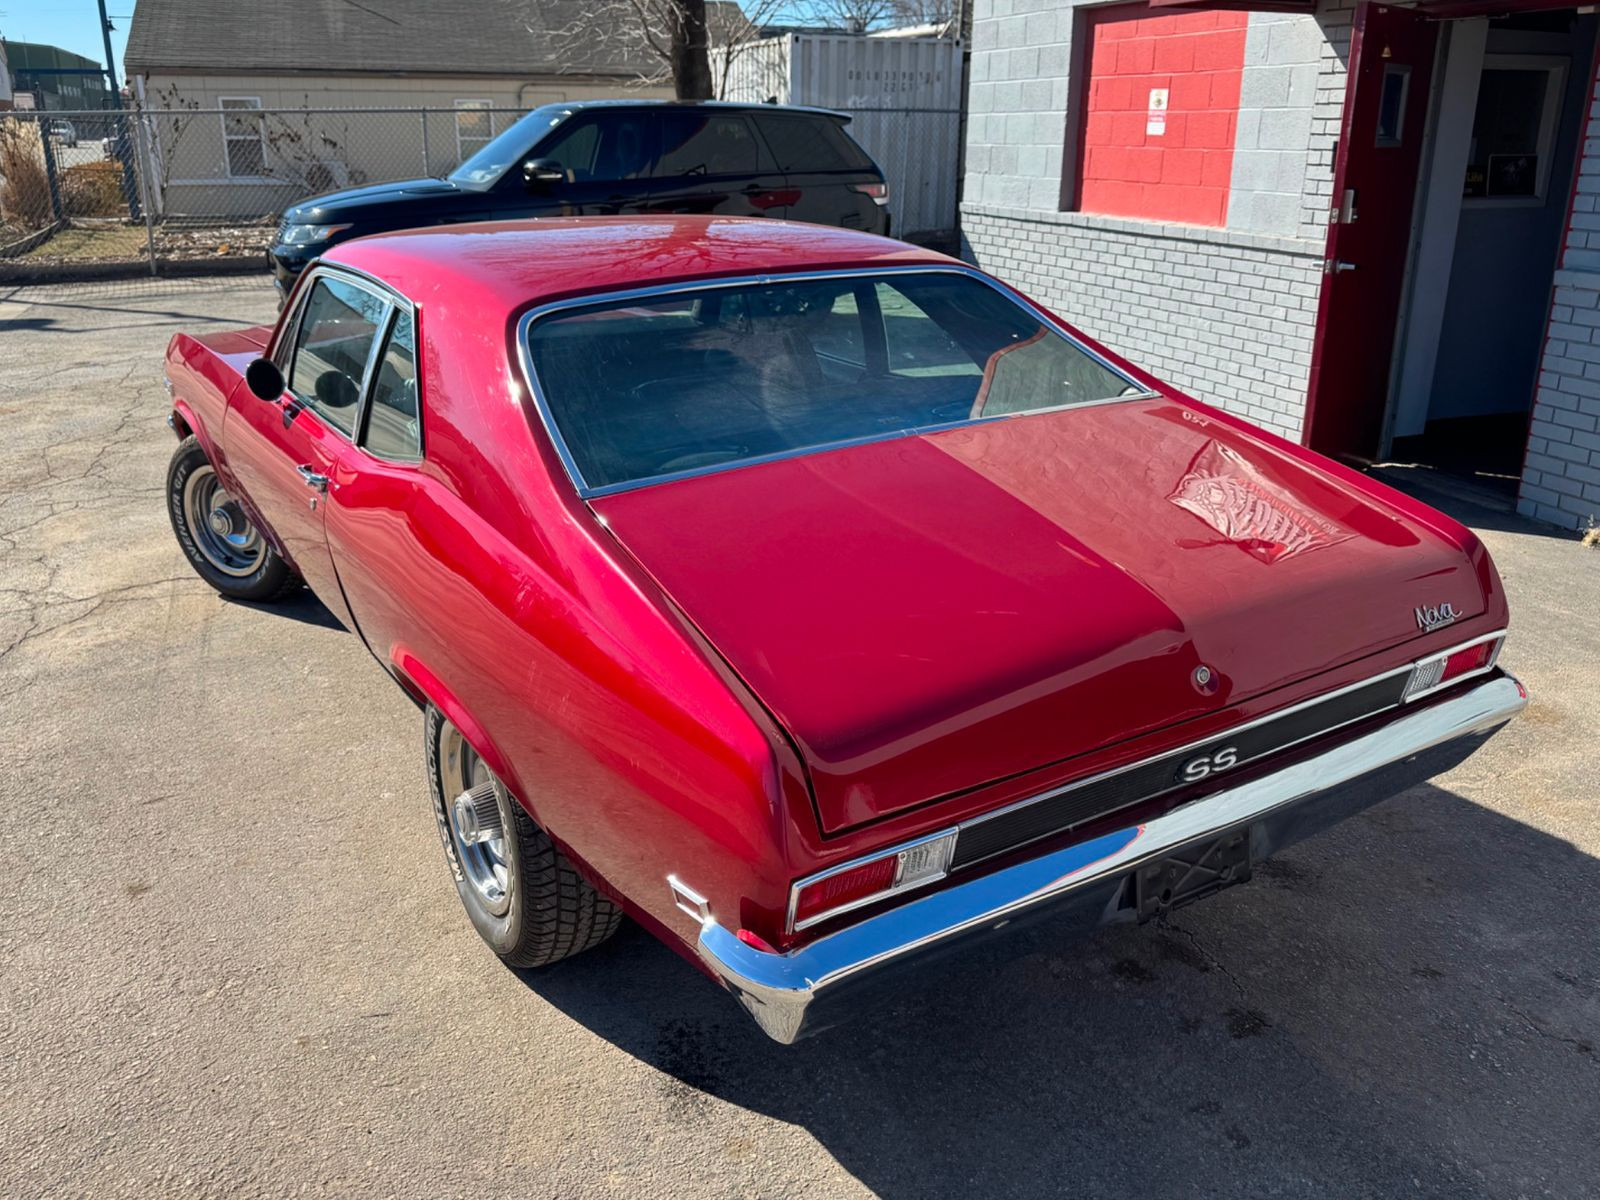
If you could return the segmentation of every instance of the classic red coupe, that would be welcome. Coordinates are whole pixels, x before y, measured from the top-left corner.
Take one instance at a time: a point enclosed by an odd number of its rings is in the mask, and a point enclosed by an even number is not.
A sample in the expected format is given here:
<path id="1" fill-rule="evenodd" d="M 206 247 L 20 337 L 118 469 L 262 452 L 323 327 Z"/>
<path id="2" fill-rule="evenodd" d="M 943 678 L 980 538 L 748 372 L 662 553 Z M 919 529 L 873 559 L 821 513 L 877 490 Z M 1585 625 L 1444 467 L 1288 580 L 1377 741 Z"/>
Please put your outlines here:
<path id="1" fill-rule="evenodd" d="M 197 573 L 225 596 L 269 602 L 304 581 L 422 709 L 433 811 L 453 882 L 477 931 L 509 965 L 546 965 L 601 942 L 627 913 L 723 983 L 772 1037 L 788 1043 L 859 1007 L 870 988 L 937 986 L 905 975 L 948 951 L 1017 953 L 1016 929 L 1045 918 L 1051 935 L 1153 917 L 1242 881 L 1267 854 L 1458 762 L 1526 705 L 1525 689 L 1495 665 L 1507 624 L 1506 593 L 1475 535 L 1441 513 L 1164 385 L 988 275 L 940 254 L 852 231 L 752 220 L 669 217 L 549 220 L 378 235 L 338 246 L 304 275 L 275 327 L 173 339 L 166 362 L 177 437 L 167 496 L 174 533 Z"/>

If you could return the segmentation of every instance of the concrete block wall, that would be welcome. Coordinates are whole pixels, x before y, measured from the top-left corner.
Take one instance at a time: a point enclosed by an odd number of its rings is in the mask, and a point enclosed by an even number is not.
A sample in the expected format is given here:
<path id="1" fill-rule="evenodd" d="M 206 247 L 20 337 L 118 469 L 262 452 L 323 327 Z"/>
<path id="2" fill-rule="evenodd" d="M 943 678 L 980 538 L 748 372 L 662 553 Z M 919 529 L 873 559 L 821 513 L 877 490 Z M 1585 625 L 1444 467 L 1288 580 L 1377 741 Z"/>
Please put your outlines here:
<path id="1" fill-rule="evenodd" d="M 1331 39 L 1316 16 L 1254 12 L 1248 24 L 1226 227 L 1243 231 L 1315 237 L 1316 230 L 1306 228 L 1304 212 L 1313 163 L 1319 160 L 1312 147 L 1323 75 L 1323 58 Z"/>
<path id="2" fill-rule="evenodd" d="M 1074 9 L 1091 0 L 975 0 L 967 161 L 962 214 L 963 252 L 972 261 L 1021 287 L 1093 336 L 1191 393 L 1296 440 L 1302 432 L 1326 225 L 1354 0 L 1323 0 L 1317 16 L 1251 13 L 1244 76 L 1252 98 L 1240 106 L 1249 141 L 1236 144 L 1235 184 L 1249 194 L 1236 205 L 1230 196 L 1227 228 L 1211 229 L 1060 210 L 1064 148 L 1078 115 L 1068 113 Z M 1238 164 L 1241 150 L 1262 156 Z"/>
<path id="3" fill-rule="evenodd" d="M 1295 441 L 1301 435 L 1322 255 L 1293 240 L 1230 234 L 1200 227 L 967 205 L 963 209 L 963 236 L 970 259 L 1044 303 L 1069 322 L 1183 390 Z"/>
<path id="4" fill-rule="evenodd" d="M 1591 103 L 1561 265 L 1556 273 L 1552 307 L 1536 393 L 1518 505 L 1518 512 L 1571 529 L 1585 529 L 1600 523 L 1600 77 L 1591 84 Z"/>

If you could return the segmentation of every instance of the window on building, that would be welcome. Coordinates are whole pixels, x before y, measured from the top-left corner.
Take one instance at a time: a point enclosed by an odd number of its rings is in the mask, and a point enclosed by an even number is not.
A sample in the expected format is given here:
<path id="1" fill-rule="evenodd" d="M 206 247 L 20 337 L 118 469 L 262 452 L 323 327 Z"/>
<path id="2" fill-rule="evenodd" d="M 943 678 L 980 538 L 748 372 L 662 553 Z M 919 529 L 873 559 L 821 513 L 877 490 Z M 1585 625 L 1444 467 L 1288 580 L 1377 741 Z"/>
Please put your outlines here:
<path id="1" fill-rule="evenodd" d="M 1076 109 L 1083 114 L 1082 123 L 1069 132 L 1068 173 L 1063 189 L 1064 207 L 1116 216 L 1211 226 L 1226 225 L 1249 13 L 1241 11 L 1173 12 L 1139 4 L 1078 8 L 1077 35 L 1085 48 Z"/>
<path id="2" fill-rule="evenodd" d="M 1531 56 L 1487 55 L 1480 83 L 1463 193 L 1468 202 L 1526 204 L 1543 202 L 1547 189 L 1554 138 L 1559 119 L 1566 76 L 1566 59 Z"/>
<path id="3" fill-rule="evenodd" d="M 487 100 L 457 99 L 454 103 L 458 161 L 464 161 L 487 145 L 493 138 L 491 102 Z"/>
<path id="4" fill-rule="evenodd" d="M 260 99 L 253 97 L 220 97 L 219 102 L 222 114 L 226 174 L 231 177 L 258 177 L 266 174 L 265 139 Z"/>

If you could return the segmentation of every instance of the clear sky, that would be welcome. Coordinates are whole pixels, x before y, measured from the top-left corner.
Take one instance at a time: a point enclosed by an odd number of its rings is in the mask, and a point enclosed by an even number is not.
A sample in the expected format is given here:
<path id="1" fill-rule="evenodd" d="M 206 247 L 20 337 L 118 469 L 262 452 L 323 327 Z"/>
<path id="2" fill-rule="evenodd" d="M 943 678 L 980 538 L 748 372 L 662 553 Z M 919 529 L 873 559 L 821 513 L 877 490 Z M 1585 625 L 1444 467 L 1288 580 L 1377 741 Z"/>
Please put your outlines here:
<path id="1" fill-rule="evenodd" d="M 99 63 L 104 60 L 104 48 L 99 26 L 97 0 L 0 0 L 0 35 L 9 40 L 45 43 L 91 58 Z M 107 11 L 115 28 L 112 38 L 119 84 L 126 83 L 121 63 L 135 0 L 107 0 Z"/>

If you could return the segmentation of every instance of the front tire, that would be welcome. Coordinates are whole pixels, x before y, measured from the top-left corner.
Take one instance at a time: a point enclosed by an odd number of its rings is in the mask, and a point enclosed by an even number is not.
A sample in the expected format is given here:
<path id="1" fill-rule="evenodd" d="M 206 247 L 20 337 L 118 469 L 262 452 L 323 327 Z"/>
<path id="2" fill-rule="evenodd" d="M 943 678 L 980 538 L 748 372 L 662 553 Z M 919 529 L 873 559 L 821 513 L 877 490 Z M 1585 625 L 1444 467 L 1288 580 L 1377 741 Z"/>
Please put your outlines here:
<path id="1" fill-rule="evenodd" d="M 622 917 L 621 908 L 593 888 L 487 767 L 454 726 L 435 707 L 426 709 L 424 732 L 432 807 L 454 884 L 469 917 L 481 937 L 509 967 L 541 968 L 594 947 L 616 932 Z"/>
<path id="2" fill-rule="evenodd" d="M 233 599 L 261 603 L 272 603 L 299 586 L 299 577 L 250 522 L 238 500 L 229 494 L 197 439 L 191 435 L 180 442 L 169 463 L 167 478 L 167 506 L 172 527 L 180 547 L 196 573 L 218 592 Z"/>

